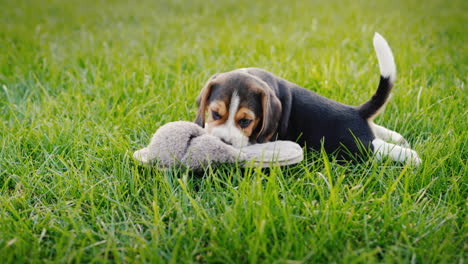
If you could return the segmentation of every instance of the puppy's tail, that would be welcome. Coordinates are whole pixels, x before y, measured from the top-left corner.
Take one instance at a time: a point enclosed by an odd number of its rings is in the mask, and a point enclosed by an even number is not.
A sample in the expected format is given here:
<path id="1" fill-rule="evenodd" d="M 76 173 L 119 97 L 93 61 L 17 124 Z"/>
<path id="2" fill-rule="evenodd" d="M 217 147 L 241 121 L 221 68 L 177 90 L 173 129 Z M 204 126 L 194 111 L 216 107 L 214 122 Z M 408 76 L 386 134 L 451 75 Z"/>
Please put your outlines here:
<path id="1" fill-rule="evenodd" d="M 396 75 L 396 68 L 393 55 L 391 50 L 387 42 L 381 35 L 376 32 L 373 39 L 374 50 L 375 49 L 379 64 L 380 72 L 380 81 L 376 92 L 371 99 L 358 107 L 358 110 L 361 116 L 367 119 L 370 119 L 376 116 L 383 107 L 388 99 L 394 83 Z"/>

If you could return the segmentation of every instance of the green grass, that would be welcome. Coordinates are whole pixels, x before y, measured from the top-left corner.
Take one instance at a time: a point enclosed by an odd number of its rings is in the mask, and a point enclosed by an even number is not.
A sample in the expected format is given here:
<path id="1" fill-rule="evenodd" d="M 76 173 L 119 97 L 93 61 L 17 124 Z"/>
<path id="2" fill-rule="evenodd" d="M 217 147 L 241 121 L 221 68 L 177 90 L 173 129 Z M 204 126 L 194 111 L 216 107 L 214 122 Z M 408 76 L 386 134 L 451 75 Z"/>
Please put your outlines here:
<path id="1" fill-rule="evenodd" d="M 0 255 L 3 262 L 105 262 L 128 263 L 140 262 L 203 263 L 400 263 L 464 263 L 468 255 L 467 224 L 467 91 L 467 1 L 363 1 L 359 0 L 335 1 L 100 1 L 27 1 L 1 0 L 0 10 Z M 423 158 L 422 166 L 416 169 L 389 162 L 367 161 L 361 164 L 341 165 L 325 155 L 308 152 L 306 160 L 295 166 L 265 170 L 254 168 L 242 170 L 234 166 L 212 167 L 199 176 L 185 170 L 163 171 L 139 166 L 131 157 L 133 151 L 147 144 L 152 133 L 161 125 L 175 120 L 194 120 L 196 110 L 195 98 L 206 79 L 212 74 L 240 67 L 260 67 L 328 97 L 349 104 L 361 104 L 373 94 L 378 82 L 378 67 L 371 38 L 376 30 L 383 35 L 393 49 L 398 69 L 398 76 L 392 100 L 376 122 L 404 135 Z"/>

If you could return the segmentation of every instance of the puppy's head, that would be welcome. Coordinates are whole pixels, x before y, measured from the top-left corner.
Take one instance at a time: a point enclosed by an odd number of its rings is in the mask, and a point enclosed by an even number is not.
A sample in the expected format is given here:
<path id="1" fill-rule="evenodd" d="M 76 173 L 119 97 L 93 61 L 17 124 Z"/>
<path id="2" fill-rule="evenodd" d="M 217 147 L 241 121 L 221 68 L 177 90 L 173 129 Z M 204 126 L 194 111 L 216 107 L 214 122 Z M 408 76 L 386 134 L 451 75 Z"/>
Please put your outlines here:
<path id="1" fill-rule="evenodd" d="M 279 123 L 281 114 L 281 104 L 274 92 L 266 83 L 257 77 L 244 72 L 234 71 L 233 72 L 223 73 L 212 76 L 202 90 L 197 100 L 198 106 L 198 110 L 197 117 L 195 122 L 206 129 L 208 133 L 217 137 L 227 143 L 239 148 L 250 143 L 260 143 L 269 141 L 275 133 Z"/>

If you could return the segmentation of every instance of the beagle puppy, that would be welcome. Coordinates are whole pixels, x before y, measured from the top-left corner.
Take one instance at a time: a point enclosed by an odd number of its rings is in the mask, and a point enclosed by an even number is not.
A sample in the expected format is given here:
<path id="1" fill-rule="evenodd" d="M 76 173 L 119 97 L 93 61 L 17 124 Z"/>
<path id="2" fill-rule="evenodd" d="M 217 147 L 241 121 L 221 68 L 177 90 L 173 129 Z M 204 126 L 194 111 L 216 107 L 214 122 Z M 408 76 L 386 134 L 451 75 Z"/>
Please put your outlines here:
<path id="1" fill-rule="evenodd" d="M 404 162 L 419 165 L 421 160 L 416 152 L 410 148 L 403 136 L 396 132 L 375 124 L 373 120 L 382 109 L 388 99 L 396 77 L 396 68 L 392 52 L 386 40 L 376 32 L 373 41 L 380 68 L 380 81 L 376 92 L 370 100 L 358 106 L 345 105 L 327 98 L 274 75 L 264 70 L 256 68 L 243 68 L 224 73 L 216 74 L 209 79 L 197 99 L 198 111 L 195 123 L 205 128 L 207 132 L 236 147 L 240 148 L 249 144 L 261 143 L 273 140 L 287 140 L 296 141 L 302 146 L 318 150 L 323 146 L 327 153 L 338 153 L 340 157 L 347 159 L 353 159 L 358 155 L 363 154 L 363 149 L 371 149 L 378 160 L 388 157 L 398 162 Z"/>

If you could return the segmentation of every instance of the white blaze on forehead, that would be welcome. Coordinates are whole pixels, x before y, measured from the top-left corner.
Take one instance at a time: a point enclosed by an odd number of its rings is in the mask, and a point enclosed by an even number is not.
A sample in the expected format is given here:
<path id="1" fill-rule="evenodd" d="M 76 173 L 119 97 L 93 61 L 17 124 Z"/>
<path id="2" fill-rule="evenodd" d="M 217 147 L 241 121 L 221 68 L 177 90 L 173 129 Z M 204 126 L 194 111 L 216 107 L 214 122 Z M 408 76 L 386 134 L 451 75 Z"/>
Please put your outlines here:
<path id="1" fill-rule="evenodd" d="M 237 113 L 239 107 L 240 99 L 236 90 L 232 95 L 230 104 L 229 109 L 229 114 L 227 122 L 230 123 L 234 124 L 235 123 L 235 119 L 236 111 Z"/>

